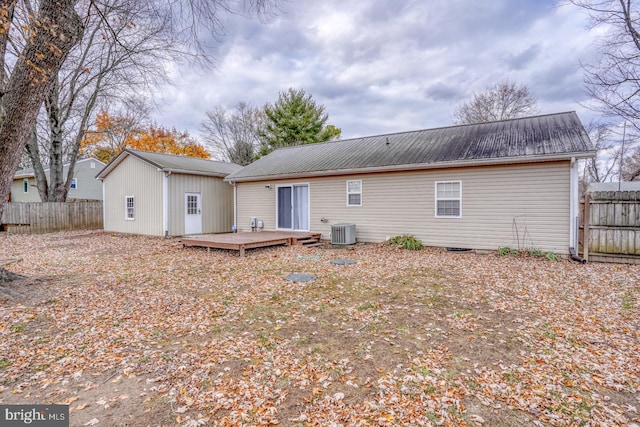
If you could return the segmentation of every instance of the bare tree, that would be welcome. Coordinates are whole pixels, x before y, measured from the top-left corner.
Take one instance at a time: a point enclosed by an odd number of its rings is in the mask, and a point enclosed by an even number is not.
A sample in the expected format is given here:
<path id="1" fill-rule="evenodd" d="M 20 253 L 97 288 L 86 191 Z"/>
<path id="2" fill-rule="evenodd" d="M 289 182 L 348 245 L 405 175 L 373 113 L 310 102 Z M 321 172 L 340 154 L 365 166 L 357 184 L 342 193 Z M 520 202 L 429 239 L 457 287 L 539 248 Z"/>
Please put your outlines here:
<path id="1" fill-rule="evenodd" d="M 592 122 L 587 125 L 587 131 L 594 146 L 598 152 L 597 156 L 586 160 L 584 167 L 583 182 L 586 186 L 591 182 L 603 182 L 610 181 L 618 173 L 620 161 L 622 154 L 622 146 L 617 136 L 613 131 L 612 127 L 607 125 Z"/>
<path id="2" fill-rule="evenodd" d="M 640 147 L 638 147 L 633 150 L 629 156 L 626 156 L 624 162 L 622 166 L 622 178 L 626 181 L 640 181 Z"/>
<path id="3" fill-rule="evenodd" d="M 260 142 L 260 134 L 264 131 L 265 117 L 264 111 L 245 102 L 241 102 L 236 105 L 235 110 L 229 111 L 222 107 L 217 107 L 213 110 L 206 112 L 206 117 L 201 124 L 201 132 L 203 138 L 220 158 L 243 166 L 247 165 L 254 161 Z"/>
<path id="4" fill-rule="evenodd" d="M 534 114 L 538 112 L 536 99 L 525 85 L 518 84 L 512 81 L 506 80 L 485 89 L 484 92 L 474 93 L 471 100 L 462 103 L 454 112 L 454 122 L 457 124 L 464 124 L 481 123 L 521 117 Z"/>
<path id="5" fill-rule="evenodd" d="M 66 58 L 82 36 L 85 22 L 95 14 L 109 24 L 107 30 L 112 36 L 117 33 L 107 11 L 108 2 L 99 0 L 88 2 L 77 0 L 41 0 L 32 4 L 19 0 L 0 0 L 0 213 L 1 217 L 12 179 L 29 136 L 33 134 L 33 126 L 41 106 L 52 86 Z M 149 19 L 146 24 L 151 28 L 162 27 L 164 34 L 171 35 L 199 59 L 206 59 L 203 35 L 222 34 L 220 16 L 224 13 L 247 13 L 268 14 L 273 7 L 277 7 L 278 0 L 251 0 L 247 2 L 236 0 L 175 0 L 167 2 L 154 2 L 139 0 L 123 0 L 122 5 L 132 12 L 137 8 L 147 10 Z M 25 24 L 14 17 L 22 16 L 26 19 L 26 32 L 21 31 Z M 133 27 L 139 22 L 129 22 Z"/>
<path id="6" fill-rule="evenodd" d="M 621 180 L 632 180 L 638 177 L 635 173 L 637 167 L 640 163 L 640 152 L 637 148 L 638 139 L 636 134 L 629 132 L 629 126 L 603 123 L 592 121 L 586 128 L 597 152 L 597 156 L 586 160 L 583 171 L 583 182 L 585 190 L 590 182 L 605 182 Z"/>
<path id="7" fill-rule="evenodd" d="M 598 101 L 597 110 L 611 117 L 621 117 L 633 126 L 636 130 L 640 130 L 640 54 L 640 14 L 637 1 L 627 0 L 566 0 L 566 2 L 574 5 L 584 10 L 590 17 L 592 27 L 602 27 L 605 31 L 596 44 L 601 57 L 598 63 L 582 65 L 585 71 L 585 84 L 587 93 Z"/>
<path id="8" fill-rule="evenodd" d="M 85 37 L 72 51 L 55 78 L 45 101 L 37 138 L 31 138 L 27 144 L 27 150 L 30 155 L 41 200 L 46 201 L 65 201 L 69 190 L 84 133 L 94 119 L 98 106 L 110 102 L 128 102 L 132 92 L 147 88 L 157 82 L 165 81 L 164 63 L 182 59 L 174 40 L 166 38 L 163 25 L 150 26 L 148 11 L 143 8 L 129 9 L 129 4 L 122 0 L 107 0 L 102 4 L 101 14 L 84 13 L 89 17 L 85 20 Z M 49 165 L 49 177 L 43 175 L 44 163 Z M 69 165 L 65 177 L 62 170 L 64 162 Z M 141 104 L 138 99 L 132 99 L 137 105 Z"/>

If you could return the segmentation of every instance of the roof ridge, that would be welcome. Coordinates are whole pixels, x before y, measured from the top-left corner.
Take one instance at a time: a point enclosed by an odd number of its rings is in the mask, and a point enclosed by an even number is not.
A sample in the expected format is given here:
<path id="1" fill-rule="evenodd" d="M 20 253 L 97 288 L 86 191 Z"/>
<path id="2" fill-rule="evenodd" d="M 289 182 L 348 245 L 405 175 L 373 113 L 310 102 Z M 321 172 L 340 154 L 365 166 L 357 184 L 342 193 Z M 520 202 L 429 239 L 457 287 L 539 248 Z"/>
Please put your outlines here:
<path id="1" fill-rule="evenodd" d="M 197 160 L 206 161 L 214 163 L 227 164 L 235 165 L 235 163 L 221 160 L 217 160 L 201 158 L 191 156 L 182 154 L 174 154 L 145 150 L 127 148 L 123 151 L 128 151 L 134 153 L 150 154 L 155 155 L 159 155 L 173 157 L 178 157 L 193 160 Z"/>
<path id="2" fill-rule="evenodd" d="M 342 139 L 333 140 L 310 144 L 301 144 L 277 148 L 277 150 L 283 150 L 294 149 L 308 145 L 312 145 L 314 146 L 365 139 L 410 134 L 420 132 L 441 130 L 446 129 L 467 127 L 474 126 L 478 126 L 522 120 L 534 119 L 551 116 L 557 116 L 567 114 L 576 113 L 575 109 L 563 112 L 539 114 L 533 116 L 529 116 L 497 120 L 487 122 L 475 123 L 455 124 L 430 128 L 415 129 L 408 131 L 402 131 L 378 134 Z"/>

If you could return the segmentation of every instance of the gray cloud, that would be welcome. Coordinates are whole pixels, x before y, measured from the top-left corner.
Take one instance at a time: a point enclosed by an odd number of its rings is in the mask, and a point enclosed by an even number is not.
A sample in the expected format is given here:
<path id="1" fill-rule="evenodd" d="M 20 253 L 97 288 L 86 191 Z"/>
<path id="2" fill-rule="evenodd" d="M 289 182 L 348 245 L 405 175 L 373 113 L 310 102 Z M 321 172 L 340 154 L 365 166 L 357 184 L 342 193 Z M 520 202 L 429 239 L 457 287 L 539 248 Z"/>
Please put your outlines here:
<path id="1" fill-rule="evenodd" d="M 341 128 L 345 137 L 450 125 L 454 108 L 473 93 L 506 78 L 526 84 L 539 99 L 542 112 L 581 110 L 579 102 L 583 101 L 581 59 L 592 54 L 591 35 L 584 29 L 585 17 L 576 9 L 553 7 L 553 1 L 526 0 L 515 2 L 504 0 L 481 2 L 468 0 L 402 1 L 339 2 L 335 0 L 320 2 L 292 2 L 283 4 L 285 11 L 265 24 L 237 16 L 229 17 L 227 23 L 228 35 L 211 49 L 216 61 L 216 70 L 198 74 L 186 67 L 175 69 L 175 79 L 180 86 L 161 89 L 166 105 L 156 117 L 161 124 L 189 129 L 194 135 L 205 111 L 219 105 L 230 108 L 242 100 L 259 106 L 276 100 L 279 92 L 291 87 L 303 88 L 325 107 L 332 123 Z"/>
<path id="2" fill-rule="evenodd" d="M 532 66 L 532 61 L 537 57 L 540 51 L 540 46 L 536 44 L 529 47 L 522 51 L 518 53 L 509 55 L 507 61 L 507 62 L 511 68 L 517 70 L 521 70 L 528 66 Z"/>
<path id="3" fill-rule="evenodd" d="M 447 83 L 439 82 L 432 85 L 425 90 L 425 95 L 429 98 L 435 101 L 458 101 L 461 97 L 461 93 L 460 89 L 456 86 L 445 84 Z"/>

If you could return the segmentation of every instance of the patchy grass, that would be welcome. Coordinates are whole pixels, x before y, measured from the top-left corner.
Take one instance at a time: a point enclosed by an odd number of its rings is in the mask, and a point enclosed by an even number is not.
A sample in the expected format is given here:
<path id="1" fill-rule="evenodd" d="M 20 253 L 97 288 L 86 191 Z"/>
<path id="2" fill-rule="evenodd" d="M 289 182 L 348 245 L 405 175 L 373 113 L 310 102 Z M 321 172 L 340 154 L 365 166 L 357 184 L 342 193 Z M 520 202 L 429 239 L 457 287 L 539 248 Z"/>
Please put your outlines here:
<path id="1" fill-rule="evenodd" d="M 416 425 L 426 421 L 446 425 L 629 425 L 639 422 L 637 393 L 640 388 L 640 312 L 637 301 L 640 266 L 548 262 L 539 251 L 531 250 L 528 256 L 499 256 L 513 253 L 508 247 L 495 254 L 452 253 L 441 250 L 399 251 L 386 245 L 355 245 L 348 254 L 357 264 L 337 266 L 330 263 L 347 249 L 271 248 L 251 251 L 243 260 L 232 252 L 183 249 L 175 240 L 86 232 L 31 236 L 0 234 L 0 243 L 9 255 L 25 259 L 13 269 L 30 279 L 28 293 L 12 293 L 0 310 L 0 397 L 3 403 L 69 403 L 72 425 L 82 425 L 96 418 L 103 425 L 311 425 Z M 319 279 L 309 283 L 290 283 L 282 278 L 292 272 L 312 273 Z"/>

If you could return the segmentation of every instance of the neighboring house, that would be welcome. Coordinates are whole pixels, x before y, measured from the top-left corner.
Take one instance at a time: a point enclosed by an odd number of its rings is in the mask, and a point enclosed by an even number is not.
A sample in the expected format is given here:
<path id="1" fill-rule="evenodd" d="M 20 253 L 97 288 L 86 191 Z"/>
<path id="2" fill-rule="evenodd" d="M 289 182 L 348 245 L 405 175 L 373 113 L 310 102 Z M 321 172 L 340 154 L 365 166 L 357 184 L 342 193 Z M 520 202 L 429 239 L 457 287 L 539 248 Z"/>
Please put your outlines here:
<path id="1" fill-rule="evenodd" d="M 575 111 L 481 124 L 457 126 L 351 139 L 279 149 L 225 178 L 236 186 L 236 223 L 239 231 L 250 231 L 252 218 L 263 221 L 265 230 L 301 230 L 322 233 L 324 239 L 329 239 L 333 223 L 355 223 L 358 242 L 379 242 L 398 234 L 411 233 L 430 246 L 495 250 L 501 246 L 541 249 L 567 255 L 570 247 L 577 247 L 576 227 L 578 212 L 578 160 L 595 156 L 595 150 Z"/>
<path id="2" fill-rule="evenodd" d="M 192 234 L 230 232 L 233 222 L 233 187 L 222 180 L 224 177 L 241 169 L 239 165 L 189 157 L 126 149 L 108 164 L 96 177 L 103 182 L 104 200 L 104 231 L 163 236 L 179 236 Z"/>
<path id="3" fill-rule="evenodd" d="M 67 198 L 67 201 L 82 200 L 102 200 L 102 186 L 100 182 L 95 179 L 96 173 L 106 165 L 102 162 L 94 158 L 83 159 L 77 160 L 74 170 L 74 174 Z M 17 170 L 12 183 L 10 197 L 11 202 L 41 202 L 37 187 L 33 168 Z M 67 177 L 69 163 L 63 165 L 63 177 Z M 46 178 L 49 179 L 49 170 L 48 167 L 45 171 Z"/>
<path id="4" fill-rule="evenodd" d="M 623 181 L 621 182 L 595 182 L 589 183 L 587 191 L 591 193 L 594 192 L 626 191 L 640 191 L 640 181 Z"/>

